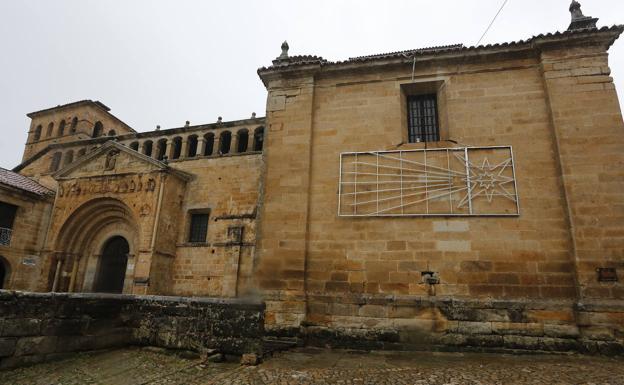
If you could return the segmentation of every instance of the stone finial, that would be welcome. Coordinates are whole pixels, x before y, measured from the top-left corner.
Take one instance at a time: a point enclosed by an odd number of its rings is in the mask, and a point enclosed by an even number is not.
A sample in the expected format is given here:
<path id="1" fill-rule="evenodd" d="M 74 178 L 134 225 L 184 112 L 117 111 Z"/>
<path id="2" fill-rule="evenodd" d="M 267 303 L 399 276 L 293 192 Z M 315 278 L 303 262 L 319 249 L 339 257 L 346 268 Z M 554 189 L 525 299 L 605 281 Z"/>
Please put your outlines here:
<path id="1" fill-rule="evenodd" d="M 594 18 L 584 15 L 581 9 L 581 5 L 577 0 L 572 0 L 570 5 L 569 10 L 571 14 L 571 23 L 568 29 L 569 31 L 590 28 L 596 28 L 598 18 Z"/>
<path id="2" fill-rule="evenodd" d="M 287 42 L 288 41 L 284 41 L 281 46 L 281 53 L 279 57 L 277 58 L 282 60 L 284 59 L 286 59 L 290 56 L 288 54 L 289 46 Z"/>
<path id="3" fill-rule="evenodd" d="M 156 126 L 156 131 L 159 131 L 161 128 L 161 126 L 159 125 Z"/>
<path id="4" fill-rule="evenodd" d="M 185 123 L 185 127 L 189 127 L 190 125 L 190 121 L 187 120 Z"/>
<path id="5" fill-rule="evenodd" d="M 254 112 L 252 112 L 251 118 L 254 119 L 256 118 L 256 113 Z"/>
<path id="6" fill-rule="evenodd" d="M 221 124 L 222 122 L 222 118 L 223 117 L 219 116 L 217 122 L 217 123 Z"/>

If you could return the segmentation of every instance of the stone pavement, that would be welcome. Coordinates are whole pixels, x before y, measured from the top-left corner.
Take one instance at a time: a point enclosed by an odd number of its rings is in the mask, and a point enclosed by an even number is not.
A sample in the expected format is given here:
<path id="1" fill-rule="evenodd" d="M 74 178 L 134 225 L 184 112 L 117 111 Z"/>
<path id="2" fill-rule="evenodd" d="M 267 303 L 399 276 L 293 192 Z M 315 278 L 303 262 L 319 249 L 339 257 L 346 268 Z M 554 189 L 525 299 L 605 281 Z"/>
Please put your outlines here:
<path id="1" fill-rule="evenodd" d="M 15 385 L 72 385 L 77 384 L 110 385 L 166 385 L 253 384 L 345 384 L 359 385 L 368 384 L 412 384 L 416 385 L 451 384 L 459 385 L 468 384 L 538 384 L 543 385 L 566 384 L 624 384 L 624 357 L 613 358 L 572 355 L 515 355 L 464 353 L 418 353 L 374 352 L 370 353 L 303 348 L 279 354 L 256 367 L 243 367 L 235 363 L 203 363 L 197 359 L 181 357 L 175 354 L 159 352 L 151 349 L 129 348 L 119 350 L 80 354 L 64 360 L 8 371 L 0 372 L 0 384 Z"/>

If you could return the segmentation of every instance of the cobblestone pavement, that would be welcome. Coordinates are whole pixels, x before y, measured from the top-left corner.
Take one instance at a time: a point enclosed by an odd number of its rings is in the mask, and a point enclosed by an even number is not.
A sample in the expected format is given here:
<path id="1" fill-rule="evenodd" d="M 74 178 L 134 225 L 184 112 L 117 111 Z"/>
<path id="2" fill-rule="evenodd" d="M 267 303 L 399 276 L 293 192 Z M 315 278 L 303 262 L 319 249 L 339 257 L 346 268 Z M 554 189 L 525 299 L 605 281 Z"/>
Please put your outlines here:
<path id="1" fill-rule="evenodd" d="M 269 385 L 296 384 L 349 384 L 353 385 L 376 384 L 452 385 L 475 384 L 537 384 L 541 385 L 568 384 L 598 384 L 624 385 L 624 357 L 617 358 L 595 357 L 575 355 L 506 355 L 463 353 L 414 353 L 376 352 L 368 353 L 304 348 L 282 353 L 256 367 L 242 367 L 235 363 L 203 363 L 196 359 L 183 358 L 173 354 L 165 354 L 149 349 L 130 348 L 113 351 L 80 354 L 68 359 L 0 373 L 0 384 L 21 385 L 68 385 L 81 384 L 114 385 L 160 385 L 265 384 Z"/>

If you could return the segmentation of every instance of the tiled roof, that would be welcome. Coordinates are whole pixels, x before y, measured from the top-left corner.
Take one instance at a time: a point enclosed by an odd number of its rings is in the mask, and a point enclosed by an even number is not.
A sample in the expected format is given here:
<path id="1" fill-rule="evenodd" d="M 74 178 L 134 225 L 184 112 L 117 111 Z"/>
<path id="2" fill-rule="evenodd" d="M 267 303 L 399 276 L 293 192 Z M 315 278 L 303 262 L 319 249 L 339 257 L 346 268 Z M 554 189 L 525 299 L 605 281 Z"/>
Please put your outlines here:
<path id="1" fill-rule="evenodd" d="M 269 67 L 263 67 L 258 70 L 259 73 L 269 70 L 279 69 L 287 67 L 293 67 L 308 64 L 318 64 L 322 66 L 339 66 L 348 64 L 370 62 L 384 59 L 409 58 L 416 56 L 428 56 L 449 53 L 459 53 L 477 51 L 500 48 L 529 46 L 540 39 L 551 38 L 565 38 L 588 33 L 609 32 L 617 33 L 616 39 L 624 30 L 624 25 L 616 25 L 609 27 L 578 29 L 537 35 L 527 39 L 509 42 L 466 47 L 462 44 L 451 45 L 425 48 L 394 52 L 388 53 L 354 57 L 347 60 L 334 62 L 315 57 L 309 57 L 317 60 L 294 60 L 274 61 L 274 65 Z"/>
<path id="2" fill-rule="evenodd" d="M 41 196 L 51 195 L 53 191 L 43 186 L 32 179 L 6 169 L 0 167 L 0 184 L 4 184 L 21 190 Z"/>

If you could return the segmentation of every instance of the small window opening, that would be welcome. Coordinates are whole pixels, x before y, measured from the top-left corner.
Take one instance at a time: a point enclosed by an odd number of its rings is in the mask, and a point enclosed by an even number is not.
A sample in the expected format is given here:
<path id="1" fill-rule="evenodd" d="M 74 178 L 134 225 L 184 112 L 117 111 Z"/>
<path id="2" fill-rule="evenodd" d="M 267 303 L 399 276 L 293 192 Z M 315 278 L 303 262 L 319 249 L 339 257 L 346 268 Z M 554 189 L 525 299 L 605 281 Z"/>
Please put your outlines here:
<path id="1" fill-rule="evenodd" d="M 59 137 L 64 135 L 65 128 L 66 124 L 65 120 L 61 120 L 61 121 L 59 125 L 58 134 Z"/>
<path id="2" fill-rule="evenodd" d="M 205 243 L 207 238 L 208 220 L 209 222 L 209 214 L 205 213 L 199 213 L 195 214 L 191 214 L 191 219 L 189 237 L 189 243 Z"/>
<path id="3" fill-rule="evenodd" d="M 427 95 L 421 95 L 409 96 L 407 101 L 408 105 L 408 139 L 410 143 L 427 142 L 434 142 L 440 140 L 438 121 L 437 100 L 436 94 L 429 94 Z"/>
<path id="4" fill-rule="evenodd" d="M 173 148 L 172 159 L 179 159 L 181 155 L 182 140 L 181 137 L 175 137 L 172 144 Z"/>
<path id="5" fill-rule="evenodd" d="M 93 131 L 92 137 L 96 138 L 101 136 L 103 132 L 103 124 L 99 121 L 97 121 L 94 126 Z"/>

